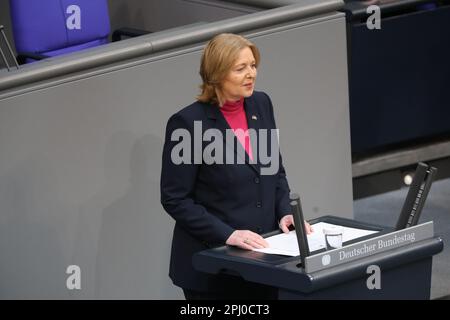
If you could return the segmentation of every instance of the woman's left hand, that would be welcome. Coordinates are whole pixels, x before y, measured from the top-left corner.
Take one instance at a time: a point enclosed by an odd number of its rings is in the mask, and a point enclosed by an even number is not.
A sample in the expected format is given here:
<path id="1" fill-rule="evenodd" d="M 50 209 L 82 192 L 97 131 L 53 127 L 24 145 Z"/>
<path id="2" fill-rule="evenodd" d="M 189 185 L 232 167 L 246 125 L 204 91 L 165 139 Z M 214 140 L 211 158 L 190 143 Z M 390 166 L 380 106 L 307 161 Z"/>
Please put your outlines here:
<path id="1" fill-rule="evenodd" d="M 294 222 L 293 215 L 286 215 L 280 220 L 279 225 L 280 229 L 285 233 L 289 233 L 289 226 L 291 225 L 295 226 Z M 311 234 L 313 232 L 313 228 L 312 227 L 308 222 L 304 221 L 307 234 Z"/>

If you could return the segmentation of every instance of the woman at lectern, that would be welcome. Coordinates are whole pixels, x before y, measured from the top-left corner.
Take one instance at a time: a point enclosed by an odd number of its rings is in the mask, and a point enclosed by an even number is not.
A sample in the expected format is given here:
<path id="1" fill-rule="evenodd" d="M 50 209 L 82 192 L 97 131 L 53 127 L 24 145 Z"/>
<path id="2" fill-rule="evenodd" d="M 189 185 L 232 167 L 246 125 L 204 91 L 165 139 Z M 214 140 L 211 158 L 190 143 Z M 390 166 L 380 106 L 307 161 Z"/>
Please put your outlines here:
<path id="1" fill-rule="evenodd" d="M 186 299 L 275 299 L 275 288 L 244 281 L 236 277 L 225 275 L 214 276 L 195 270 L 192 265 L 192 257 L 195 253 L 215 246 L 228 245 L 247 250 L 268 247 L 267 243 L 261 235 L 280 227 L 285 233 L 293 222 L 289 200 L 289 187 L 278 146 L 278 141 L 272 102 L 266 93 L 254 91 L 260 56 L 259 50 L 253 43 L 239 35 L 221 34 L 210 40 L 204 49 L 201 60 L 200 74 L 203 81 L 200 94 L 195 102 L 171 116 L 167 124 L 162 160 L 161 185 L 161 202 L 164 208 L 175 220 L 169 275 L 175 284 L 183 289 Z M 307 230 L 312 231 L 306 222 Z"/>

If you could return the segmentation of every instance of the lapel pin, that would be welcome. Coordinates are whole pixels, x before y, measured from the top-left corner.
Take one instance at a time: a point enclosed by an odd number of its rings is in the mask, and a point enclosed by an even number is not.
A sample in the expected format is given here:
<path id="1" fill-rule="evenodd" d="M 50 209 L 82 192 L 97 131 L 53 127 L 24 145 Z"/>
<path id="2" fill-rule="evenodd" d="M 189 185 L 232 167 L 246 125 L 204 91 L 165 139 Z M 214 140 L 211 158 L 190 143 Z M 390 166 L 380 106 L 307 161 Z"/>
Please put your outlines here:
<path id="1" fill-rule="evenodd" d="M 257 120 L 257 116 L 253 115 L 252 114 L 252 118 L 251 116 L 252 120 Z"/>

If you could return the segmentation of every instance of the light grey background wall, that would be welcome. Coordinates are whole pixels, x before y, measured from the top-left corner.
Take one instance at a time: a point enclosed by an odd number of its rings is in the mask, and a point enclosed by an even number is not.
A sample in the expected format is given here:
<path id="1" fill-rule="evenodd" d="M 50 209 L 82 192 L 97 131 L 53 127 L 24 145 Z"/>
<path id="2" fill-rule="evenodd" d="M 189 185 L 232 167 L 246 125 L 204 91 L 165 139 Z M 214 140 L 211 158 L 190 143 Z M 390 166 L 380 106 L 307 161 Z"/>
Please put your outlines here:
<path id="1" fill-rule="evenodd" d="M 0 97 L 0 255 L 0 299 L 43 298 L 77 299 L 110 298 L 157 299 L 182 298 L 181 291 L 172 285 L 167 275 L 173 222 L 159 204 L 159 180 L 165 124 L 169 116 L 194 100 L 199 82 L 198 69 L 202 45 L 147 57 L 135 62 L 101 68 L 73 81 L 68 76 L 65 83 L 48 81 L 44 87 L 26 92 Z M 303 196 L 304 209 L 307 219 L 329 213 L 352 218 L 351 169 L 346 64 L 345 20 L 341 13 L 322 19 L 296 22 L 247 33 L 261 49 L 263 59 L 256 88 L 270 93 L 274 103 L 280 131 L 282 151 L 291 187 Z M 66 267 L 73 264 L 81 267 L 81 290 L 69 291 L 66 287 Z"/>

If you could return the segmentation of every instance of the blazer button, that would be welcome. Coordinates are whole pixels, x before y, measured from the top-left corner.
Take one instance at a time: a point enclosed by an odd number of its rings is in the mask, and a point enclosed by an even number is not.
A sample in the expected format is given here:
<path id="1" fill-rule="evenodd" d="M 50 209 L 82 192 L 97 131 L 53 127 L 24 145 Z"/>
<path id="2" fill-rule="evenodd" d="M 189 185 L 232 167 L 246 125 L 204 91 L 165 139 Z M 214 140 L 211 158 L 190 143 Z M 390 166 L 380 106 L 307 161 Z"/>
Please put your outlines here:
<path id="1" fill-rule="evenodd" d="M 262 204 L 259 200 L 257 203 L 256 201 L 256 206 L 257 208 L 261 208 L 262 206 Z"/>
<path id="2" fill-rule="evenodd" d="M 255 177 L 254 180 L 255 183 L 258 184 L 260 183 L 260 179 L 257 177 Z"/>

